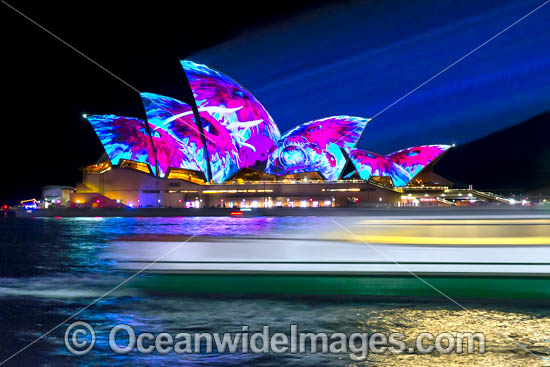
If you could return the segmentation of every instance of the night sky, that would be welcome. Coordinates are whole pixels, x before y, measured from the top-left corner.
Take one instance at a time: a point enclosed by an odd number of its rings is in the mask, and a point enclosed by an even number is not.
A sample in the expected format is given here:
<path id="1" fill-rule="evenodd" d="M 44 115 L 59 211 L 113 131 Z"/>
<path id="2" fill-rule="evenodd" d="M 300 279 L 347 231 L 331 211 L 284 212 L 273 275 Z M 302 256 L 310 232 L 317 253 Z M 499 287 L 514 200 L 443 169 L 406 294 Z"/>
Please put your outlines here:
<path id="1" fill-rule="evenodd" d="M 186 58 L 207 64 L 237 79 L 264 104 L 283 132 L 302 122 L 337 114 L 371 117 L 403 95 L 544 2 L 540 1 L 396 1 L 275 3 L 191 2 L 151 2 L 147 5 L 98 3 L 80 4 L 8 2 L 140 91 L 158 93 L 189 101 L 190 96 L 178 59 Z M 144 113 L 139 94 L 15 12 L 2 3 L 4 102 L 2 166 L 4 170 L 0 200 L 12 202 L 40 194 L 40 186 L 51 184 L 73 184 L 81 177 L 77 168 L 97 160 L 102 152 L 101 144 L 82 114 L 114 114 L 143 117 Z M 516 124 L 550 109 L 550 5 L 541 9 L 412 95 L 374 119 L 367 127 L 359 146 L 382 154 L 407 146 L 434 143 L 463 143 Z"/>

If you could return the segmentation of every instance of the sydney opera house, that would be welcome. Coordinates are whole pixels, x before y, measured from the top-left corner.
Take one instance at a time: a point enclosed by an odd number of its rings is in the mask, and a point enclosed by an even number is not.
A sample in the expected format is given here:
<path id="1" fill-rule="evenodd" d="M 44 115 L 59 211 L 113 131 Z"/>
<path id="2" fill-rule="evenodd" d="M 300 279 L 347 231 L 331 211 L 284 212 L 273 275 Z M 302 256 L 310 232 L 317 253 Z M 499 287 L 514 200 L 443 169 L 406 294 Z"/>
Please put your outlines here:
<path id="1" fill-rule="evenodd" d="M 74 207 L 97 207 L 116 206 L 139 207 L 224 207 L 228 208 L 259 207 L 332 207 L 374 205 L 409 205 L 420 200 L 441 203 L 446 202 L 441 196 L 453 184 L 433 172 L 432 167 L 451 146 L 445 145 L 428 145 L 412 147 L 384 155 L 356 148 L 357 143 L 368 123 L 368 118 L 345 116 L 333 116 L 303 123 L 282 135 L 269 113 L 252 94 L 231 78 L 206 66 L 183 60 L 182 65 L 194 96 L 194 106 L 173 98 L 151 93 L 141 93 L 146 119 L 111 115 L 85 115 L 102 143 L 106 153 L 98 163 L 83 167 L 83 181 L 71 195 L 70 205 Z"/>

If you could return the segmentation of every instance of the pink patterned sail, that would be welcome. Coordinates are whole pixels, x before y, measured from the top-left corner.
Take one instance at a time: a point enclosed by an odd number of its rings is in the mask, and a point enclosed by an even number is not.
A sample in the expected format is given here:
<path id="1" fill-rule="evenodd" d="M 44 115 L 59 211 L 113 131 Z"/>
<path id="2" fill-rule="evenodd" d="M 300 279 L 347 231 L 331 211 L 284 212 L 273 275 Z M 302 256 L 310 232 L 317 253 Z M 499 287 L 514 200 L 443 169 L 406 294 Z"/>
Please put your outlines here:
<path id="1" fill-rule="evenodd" d="M 237 143 L 223 122 L 223 117 L 219 115 L 213 114 L 204 108 L 200 108 L 199 113 L 202 123 L 208 150 L 213 182 L 222 182 L 234 174 L 239 170 L 239 154 L 238 156 L 239 149 Z"/>
<path id="2" fill-rule="evenodd" d="M 170 162 L 171 167 L 184 168 L 207 172 L 203 138 L 195 122 L 193 111 L 189 105 L 175 99 L 150 93 L 142 93 L 142 98 L 147 112 L 148 120 L 174 137 L 179 144 L 179 157 L 183 158 L 179 162 L 175 161 Z M 209 154 L 210 164 L 214 182 L 220 182 L 238 170 L 239 150 L 237 142 L 225 125 L 226 116 L 235 112 L 221 107 L 199 107 L 199 112 L 204 130 L 204 136 Z M 157 155 L 160 163 L 161 157 Z"/>
<path id="3" fill-rule="evenodd" d="M 135 161 L 148 164 L 154 173 L 156 160 L 153 146 L 151 143 L 151 139 L 148 133 L 146 123 L 139 119 L 131 117 L 118 116 L 112 115 L 87 115 L 86 118 L 91 124 L 99 138 L 112 164 L 117 165 L 122 159 Z"/>
<path id="4" fill-rule="evenodd" d="M 292 142 L 300 142 L 305 141 L 316 144 L 320 149 L 324 149 L 328 143 L 334 143 L 343 148 L 353 148 L 357 143 L 369 120 L 365 118 L 349 116 L 335 116 L 311 121 L 300 125 L 284 134 L 280 139 L 278 143 L 288 144 Z"/>
<path id="5" fill-rule="evenodd" d="M 163 137 L 163 139 L 155 139 L 155 145 L 157 152 L 157 158 L 162 171 L 161 176 L 165 175 L 168 170 L 164 167 L 180 168 L 198 171 L 206 172 L 206 163 L 204 149 L 204 145 L 197 125 L 195 124 L 194 117 L 191 107 L 185 103 L 172 98 L 151 93 L 141 93 L 142 99 L 149 123 L 155 126 L 154 132 Z"/>
<path id="6" fill-rule="evenodd" d="M 401 167 L 394 162 L 381 155 L 360 149 L 347 149 L 347 152 L 352 163 L 356 169 L 362 180 L 367 180 L 372 176 L 391 177 L 394 186 L 405 186 L 411 179 L 410 175 Z"/>
<path id="7" fill-rule="evenodd" d="M 201 171 L 199 160 L 194 161 L 189 159 L 189 154 L 186 149 L 182 149 L 182 142 L 163 129 L 150 124 L 151 128 L 151 133 L 158 163 L 159 171 L 159 176 L 164 177 L 167 173 L 169 168 L 186 168 Z M 199 159 L 202 157 L 198 156 L 196 157 Z"/>
<path id="8" fill-rule="evenodd" d="M 211 161 L 217 157 L 221 157 L 224 162 L 220 162 L 217 172 L 221 172 L 216 177 L 215 181 L 223 181 L 240 169 L 253 166 L 258 162 L 265 162 L 269 152 L 273 147 L 280 136 L 278 128 L 268 112 L 252 94 L 234 80 L 227 76 L 206 66 L 182 59 L 181 63 L 188 79 L 199 111 L 205 112 L 210 116 L 202 121 L 204 131 L 215 135 L 224 147 L 235 146 L 238 152 L 227 155 L 208 149 Z M 222 130 L 222 126 L 229 134 L 229 139 Z"/>
<path id="9" fill-rule="evenodd" d="M 411 178 L 415 177 L 421 170 L 450 148 L 452 146 L 446 145 L 426 145 L 413 147 L 400 150 L 387 155 L 386 157 L 400 166 L 409 174 Z"/>
<path id="10" fill-rule="evenodd" d="M 269 156 L 266 168 L 267 173 L 279 175 L 308 172 L 319 172 L 326 180 L 338 180 L 346 162 L 340 148 L 353 148 L 359 139 L 369 119 L 347 116 L 335 116 L 305 123 L 284 134 L 278 142 L 276 147 Z"/>

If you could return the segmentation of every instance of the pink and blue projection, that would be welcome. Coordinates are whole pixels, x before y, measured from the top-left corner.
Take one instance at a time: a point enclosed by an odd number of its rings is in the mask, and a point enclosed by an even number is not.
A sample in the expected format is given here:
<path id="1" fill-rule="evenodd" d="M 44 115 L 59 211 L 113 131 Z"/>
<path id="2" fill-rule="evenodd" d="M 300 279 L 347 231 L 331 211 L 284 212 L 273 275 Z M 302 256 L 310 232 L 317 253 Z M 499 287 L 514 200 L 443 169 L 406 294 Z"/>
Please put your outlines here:
<path id="1" fill-rule="evenodd" d="M 226 179 L 241 168 L 252 167 L 258 162 L 265 162 L 269 153 L 281 135 L 277 126 L 267 111 L 253 95 L 238 83 L 229 77 L 204 65 L 194 63 L 183 59 L 181 63 L 188 79 L 196 102 L 201 115 L 205 135 L 211 134 L 212 147 L 208 146 L 214 180 L 220 182 Z M 214 166 L 219 163 L 219 167 Z"/>
<path id="2" fill-rule="evenodd" d="M 430 145 L 408 148 L 383 156 L 355 148 L 360 137 L 370 119 L 347 116 L 335 116 L 312 121 L 300 125 L 281 136 L 277 126 L 267 111 L 252 94 L 231 78 L 206 66 L 183 60 L 181 63 L 189 81 L 197 106 L 203 130 L 202 136 L 191 107 L 185 103 L 172 98 L 152 93 L 141 93 L 150 130 L 147 129 L 147 123 L 139 119 L 112 115 L 91 115 L 87 117 L 101 141 L 113 165 L 117 165 L 123 159 L 146 163 L 160 177 L 165 177 L 170 168 L 187 169 L 207 173 L 209 160 L 213 183 L 223 182 L 243 168 L 253 168 L 280 176 L 298 173 L 317 172 L 327 180 L 338 180 L 347 162 L 345 151 L 362 179 L 367 180 L 374 176 L 391 177 L 394 186 L 404 186 L 427 165 L 448 149 L 448 145 Z"/>
<path id="3" fill-rule="evenodd" d="M 200 135 L 200 131 L 195 123 L 193 113 L 190 106 L 182 102 L 172 98 L 150 93 L 141 93 L 142 99 L 148 120 L 151 126 L 152 133 L 153 137 L 164 137 L 164 139 L 155 140 L 156 153 L 159 164 L 160 176 L 164 176 L 170 167 L 206 172 L 206 163 L 204 151 L 204 145 Z"/>
<path id="4" fill-rule="evenodd" d="M 374 153 L 359 149 L 349 149 L 347 152 L 350 159 L 357 171 L 361 179 L 366 180 L 370 179 L 372 176 L 391 177 L 394 186 L 403 187 L 410 181 L 411 177 L 406 170 L 384 156 Z"/>
<path id="5" fill-rule="evenodd" d="M 450 148 L 452 146 L 446 145 L 426 145 L 413 147 L 400 150 L 387 155 L 386 157 L 400 166 L 405 169 L 410 176 L 412 178 L 418 174 L 421 170 Z"/>
<path id="6" fill-rule="evenodd" d="M 100 140 L 110 160 L 113 165 L 119 164 L 121 159 L 130 160 L 148 164 L 154 172 L 155 170 L 155 156 L 153 146 L 144 121 L 136 118 L 111 115 L 88 115 L 86 117 L 94 129 Z M 152 130 L 154 127 L 150 125 Z"/>
<path id="7" fill-rule="evenodd" d="M 311 172 L 319 172 L 326 180 L 337 180 L 346 164 L 346 160 L 340 148 L 354 148 L 369 119 L 347 116 L 335 116 L 305 123 L 284 134 L 277 143 L 277 147 L 269 156 L 265 172 L 281 176 L 289 174 Z"/>

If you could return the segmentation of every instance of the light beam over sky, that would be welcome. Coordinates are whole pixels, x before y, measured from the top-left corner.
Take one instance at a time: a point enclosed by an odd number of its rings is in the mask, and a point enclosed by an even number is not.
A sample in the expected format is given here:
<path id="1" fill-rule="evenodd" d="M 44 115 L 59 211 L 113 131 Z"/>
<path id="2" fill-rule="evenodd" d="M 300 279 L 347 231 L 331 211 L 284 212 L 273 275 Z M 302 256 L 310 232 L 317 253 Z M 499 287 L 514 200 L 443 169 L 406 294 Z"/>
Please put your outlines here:
<path id="1" fill-rule="evenodd" d="M 270 112 L 283 132 L 300 122 L 342 113 L 359 116 L 372 116 L 421 83 L 544 2 L 543 1 L 433 2 L 411 2 L 400 1 L 389 6 L 384 2 L 373 2 L 329 5 L 281 23 L 269 24 L 260 29 L 194 55 L 193 59 L 223 70 L 249 88 Z M 466 142 L 520 122 L 550 109 L 550 48 L 550 7 L 546 6 L 445 73 L 376 118 L 366 129 L 359 146 L 384 153 L 409 145 Z"/>

